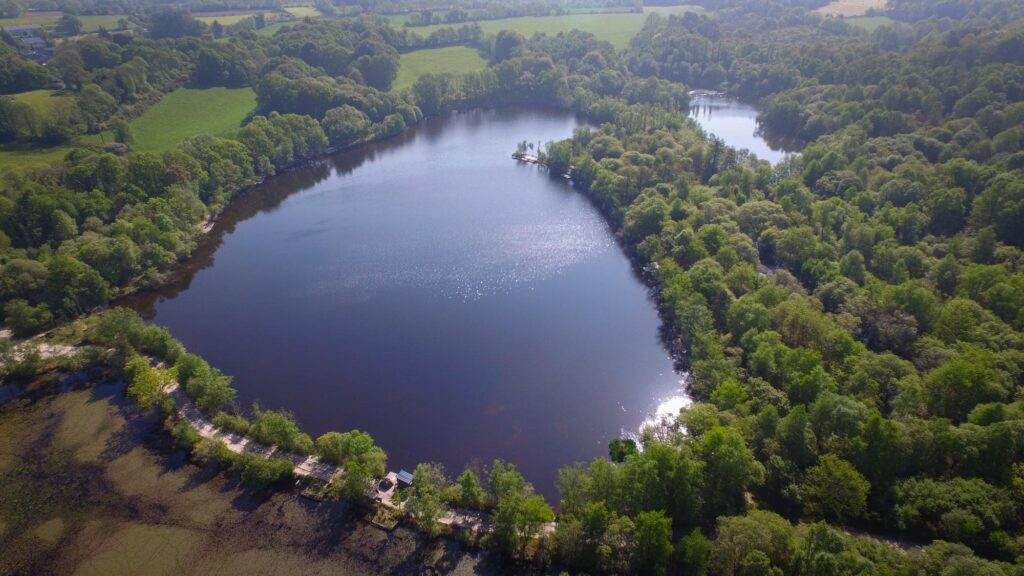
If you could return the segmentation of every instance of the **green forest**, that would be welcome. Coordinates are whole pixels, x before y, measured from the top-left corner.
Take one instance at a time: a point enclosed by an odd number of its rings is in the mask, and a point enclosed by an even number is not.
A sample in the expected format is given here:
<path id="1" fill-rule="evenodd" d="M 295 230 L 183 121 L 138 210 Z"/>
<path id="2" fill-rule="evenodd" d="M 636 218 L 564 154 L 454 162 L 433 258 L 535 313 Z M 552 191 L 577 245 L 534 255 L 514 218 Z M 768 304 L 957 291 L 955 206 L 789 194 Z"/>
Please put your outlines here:
<path id="1" fill-rule="evenodd" d="M 838 575 L 1024 575 L 1024 5 L 1012 0 L 890 0 L 885 14 L 893 20 L 871 32 L 816 12 L 817 0 L 699 0 L 699 11 L 651 15 L 625 51 L 582 31 L 527 37 L 511 29 L 485 35 L 474 20 L 566 14 L 577 8 L 642 9 L 639 4 L 616 2 L 452 2 L 447 12 L 428 0 L 316 3 L 331 18 L 295 20 L 264 36 L 248 21 L 213 31 L 182 7 L 111 2 L 145 23 L 149 35 L 105 30 L 61 43 L 45 67 L 24 58 L 19 39 L 0 33 L 0 125 L 0 142 L 31 148 L 67 147 L 63 160 L 43 169 L 0 165 L 0 320 L 19 340 L 84 322 L 77 355 L 59 370 L 97 364 L 129 381 L 128 394 L 141 408 L 165 414 L 175 445 L 221 465 L 255 491 L 290 485 L 292 462 L 235 455 L 178 420 L 164 386 L 176 382 L 219 427 L 347 468 L 338 497 L 359 500 L 386 468 L 385 452 L 360 430 L 309 438 L 287 412 L 238 408 L 230 379 L 159 328 L 122 309 L 105 310 L 117 296 L 159 285 L 194 251 L 205 227 L 239 194 L 272 175 L 333 151 L 397 135 L 428 117 L 479 107 L 530 105 L 575 110 L 595 126 L 537 151 L 554 178 L 570 172 L 574 187 L 596 204 L 658 297 L 659 311 L 694 398 L 671 432 L 612 442 L 608 457 L 560 469 L 557 502 L 546 502 L 509 462 L 495 461 L 483 478 L 469 468 L 454 479 L 430 463 L 416 467 L 413 487 L 401 493 L 407 515 L 430 537 L 445 533 L 438 520 L 450 508 L 483 510 L 494 526 L 481 545 L 523 570 L 593 574 Z M 233 134 L 191 136 L 162 152 L 135 152 L 131 121 L 181 87 L 252 88 L 257 104 Z M 693 88 L 718 90 L 757 103 L 764 136 L 800 150 L 774 166 L 705 133 L 688 115 Z M 392 90 L 404 52 L 443 46 L 467 46 L 488 62 L 481 71 L 423 73 L 406 89 Z M 5 381 L 27 383 L 47 364 L 36 354 L 17 355 L 5 339 L 0 365 Z M 44 88 L 65 95 L 45 113 L 13 95 Z M 411 25 L 396 26 L 388 15 L 417 14 Z M 266 8 L 262 3 L 225 2 L 225 8 Z M 417 24 L 444 25 L 425 36 Z M 80 1 L 86 11 L 106 4 Z"/>

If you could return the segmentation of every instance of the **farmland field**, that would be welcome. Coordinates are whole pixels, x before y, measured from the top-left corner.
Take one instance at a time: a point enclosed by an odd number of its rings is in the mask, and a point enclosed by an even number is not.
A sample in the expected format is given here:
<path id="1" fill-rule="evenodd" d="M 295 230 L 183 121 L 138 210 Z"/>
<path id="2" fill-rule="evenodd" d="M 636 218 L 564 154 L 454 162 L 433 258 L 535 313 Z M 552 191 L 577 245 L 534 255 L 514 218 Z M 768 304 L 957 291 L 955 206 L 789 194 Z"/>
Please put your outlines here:
<path id="1" fill-rule="evenodd" d="M 19 170 L 39 168 L 44 168 L 63 160 L 64 156 L 73 148 L 69 146 L 60 146 L 48 148 L 25 144 L 16 144 L 2 143 L 0 147 L 0 173 L 8 169 Z"/>
<path id="2" fill-rule="evenodd" d="M 313 6 L 289 6 L 284 9 L 292 15 L 298 18 L 316 18 L 322 16 L 319 10 Z"/>
<path id="3" fill-rule="evenodd" d="M 663 14 L 699 10 L 686 6 L 672 6 L 653 9 L 645 9 L 645 13 L 613 13 L 583 14 L 537 17 L 532 16 L 495 20 L 487 20 L 478 22 L 485 34 L 495 34 L 503 29 L 514 30 L 527 37 L 540 33 L 551 35 L 576 29 L 594 34 L 598 39 L 609 41 L 618 49 L 626 48 L 633 36 L 640 31 L 649 14 L 655 12 Z M 422 35 L 426 35 L 434 30 L 450 25 L 433 25 L 411 29 Z"/>
<path id="4" fill-rule="evenodd" d="M 686 12 L 705 13 L 706 9 L 700 6 L 694 5 L 677 5 L 673 6 L 645 6 L 643 9 L 645 15 L 647 14 L 656 13 L 664 15 L 677 14 L 681 14 Z"/>
<path id="5" fill-rule="evenodd" d="M 426 73 L 461 73 L 483 69 L 487 63 L 474 49 L 461 46 L 421 50 L 402 54 L 397 78 L 393 85 L 392 90 L 396 92 L 411 87 L 420 76 Z"/>
<path id="6" fill-rule="evenodd" d="M 192 89 L 182 88 L 168 95 L 138 118 L 130 123 L 135 139 L 134 149 L 144 152 L 157 152 L 170 149 L 185 138 L 199 134 L 230 135 L 236 131 L 248 113 L 255 109 L 255 93 L 249 88 L 220 88 Z"/>
<path id="7" fill-rule="evenodd" d="M 44 12 L 32 13 L 27 12 L 16 18 L 0 19 L 0 27 L 28 25 L 40 25 L 52 29 L 63 14 L 58 11 L 48 11 Z M 96 32 L 101 26 L 109 30 L 116 30 L 119 20 L 127 18 L 125 14 L 115 14 L 113 15 L 89 15 L 77 16 L 82 23 L 82 32 Z"/>
<path id="8" fill-rule="evenodd" d="M 198 20 L 207 24 L 211 24 L 216 21 L 225 26 L 235 24 L 249 18 L 265 12 L 259 11 L 251 12 L 243 11 L 242 12 L 222 13 L 204 14 L 206 13 L 193 13 L 193 17 Z"/>
<path id="9" fill-rule="evenodd" d="M 71 96 L 63 94 L 50 90 L 43 89 L 9 95 L 15 100 L 30 106 L 42 115 L 47 115 L 63 102 L 74 102 Z"/>
<path id="10" fill-rule="evenodd" d="M 20 169 L 45 167 L 62 160 L 65 154 L 72 149 L 68 146 L 62 146 L 47 148 L 29 144 L 19 144 L 3 143 L 0 147 L 0 168 L 11 168 Z M 10 95 L 14 100 L 29 105 L 43 116 L 47 116 L 58 106 L 63 102 L 69 102 L 73 101 L 71 96 L 65 95 L 49 90 L 37 90 Z"/>
<path id="11" fill-rule="evenodd" d="M 817 12 L 823 14 L 849 17 L 854 16 L 864 16 L 870 9 L 880 10 L 884 10 L 886 6 L 886 0 L 834 0 L 834 1 L 818 9 Z"/>

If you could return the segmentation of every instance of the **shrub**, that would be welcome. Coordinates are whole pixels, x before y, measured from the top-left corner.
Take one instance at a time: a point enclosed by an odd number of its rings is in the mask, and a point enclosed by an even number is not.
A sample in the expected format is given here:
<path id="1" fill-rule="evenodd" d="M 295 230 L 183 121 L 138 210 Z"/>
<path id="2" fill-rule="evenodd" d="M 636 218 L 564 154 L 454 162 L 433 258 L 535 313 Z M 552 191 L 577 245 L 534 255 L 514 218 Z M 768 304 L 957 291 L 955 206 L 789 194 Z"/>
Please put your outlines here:
<path id="1" fill-rule="evenodd" d="M 294 465 L 288 460 L 281 458 L 265 459 L 259 456 L 245 455 L 239 459 L 241 471 L 240 481 L 243 486 L 256 491 L 264 490 L 282 484 L 293 477 Z"/>
<path id="2" fill-rule="evenodd" d="M 212 422 L 216 427 L 239 434 L 245 434 L 249 431 L 250 423 L 244 417 L 226 412 L 222 412 L 213 417 Z"/>
<path id="3" fill-rule="evenodd" d="M 291 413 L 280 411 L 262 411 L 255 405 L 254 410 L 254 421 L 249 431 L 253 438 L 260 442 L 277 446 L 284 449 L 304 453 L 310 453 L 313 449 L 312 438 L 301 432 Z"/>
<path id="4" fill-rule="evenodd" d="M 173 430 L 173 434 L 175 446 L 186 451 L 191 451 L 198 443 L 200 439 L 199 433 L 191 427 L 186 420 L 179 420 Z"/>

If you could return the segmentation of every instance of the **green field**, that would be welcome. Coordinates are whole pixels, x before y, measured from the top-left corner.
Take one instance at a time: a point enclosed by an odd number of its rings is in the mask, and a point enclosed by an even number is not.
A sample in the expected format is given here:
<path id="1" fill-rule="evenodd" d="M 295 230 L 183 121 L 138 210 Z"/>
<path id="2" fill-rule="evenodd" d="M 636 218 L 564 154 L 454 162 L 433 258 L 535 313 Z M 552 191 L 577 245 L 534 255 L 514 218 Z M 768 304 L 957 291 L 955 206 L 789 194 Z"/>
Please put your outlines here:
<path id="1" fill-rule="evenodd" d="M 540 33 L 551 35 L 576 29 L 594 34 L 598 39 L 609 41 L 618 49 L 626 48 L 634 35 L 641 30 L 650 13 L 679 13 L 699 10 L 686 6 L 673 6 L 671 7 L 647 8 L 644 13 L 620 13 L 584 14 L 538 17 L 523 17 L 495 20 L 479 21 L 480 26 L 485 34 L 495 34 L 501 30 L 514 30 L 527 37 Z M 411 28 L 421 35 L 427 35 L 434 30 L 445 27 L 445 24 Z"/>
<path id="2" fill-rule="evenodd" d="M 322 16 L 319 10 L 313 6 L 288 6 L 284 9 L 292 15 L 298 18 L 316 18 Z"/>
<path id="3" fill-rule="evenodd" d="M 40 14 L 26 13 L 17 18 L 7 19 L 0 19 L 0 27 L 9 26 L 32 25 L 40 25 L 51 29 L 62 15 L 58 12 L 47 12 Z M 82 32 L 96 32 L 101 26 L 109 30 L 117 30 L 118 20 L 128 18 L 122 14 L 113 15 L 77 16 L 83 25 Z"/>
<path id="4" fill-rule="evenodd" d="M 488 63 L 481 57 L 475 49 L 459 46 L 442 48 L 421 50 L 402 54 L 397 78 L 393 84 L 392 91 L 397 92 L 412 86 L 419 77 L 426 73 L 460 73 L 484 69 Z"/>
<path id="5" fill-rule="evenodd" d="M 887 16 L 865 16 L 861 17 L 850 17 L 842 19 L 844 22 L 865 30 L 870 33 L 879 27 L 885 25 L 889 25 L 895 23 L 893 19 Z"/>
<path id="6" fill-rule="evenodd" d="M 42 115 L 48 114 L 63 102 L 69 102 L 73 101 L 73 97 L 56 91 L 48 90 L 37 90 L 10 95 L 15 100 L 30 106 Z"/>
<path id="7" fill-rule="evenodd" d="M 225 26 L 235 24 L 249 18 L 254 17 L 262 12 L 256 11 L 258 12 L 245 12 L 230 14 L 208 15 L 203 15 L 193 14 L 193 17 L 198 20 L 207 24 L 211 24 L 216 21 Z"/>
<path id="8" fill-rule="evenodd" d="M 66 153 L 72 149 L 69 145 L 50 148 L 42 148 L 35 145 L 0 143 L 0 172 L 10 168 L 21 169 L 42 168 L 63 160 Z M 62 102 L 72 100 L 71 96 L 65 95 L 49 90 L 37 90 L 10 95 L 15 100 L 29 105 L 43 116 L 49 115 L 52 110 Z"/>
<path id="9" fill-rule="evenodd" d="M 10 170 L 21 170 L 47 167 L 55 163 L 61 162 L 66 154 L 74 148 L 70 146 L 61 146 L 46 148 L 30 145 L 0 143 L 0 173 Z"/>
<path id="10" fill-rule="evenodd" d="M 169 94 L 139 117 L 130 123 L 135 139 L 134 149 L 143 152 L 158 152 L 174 148 L 179 142 L 188 137 L 200 134 L 231 135 L 237 130 L 247 114 L 255 109 L 255 94 L 251 88 L 239 88 L 235 89 L 221 88 L 193 89 L 183 88 Z"/>
<path id="11" fill-rule="evenodd" d="M 700 6 L 694 5 L 677 5 L 675 6 L 646 6 L 643 8 L 644 14 L 658 13 L 663 15 L 676 14 L 682 14 L 686 12 L 706 13 L 706 9 Z"/>

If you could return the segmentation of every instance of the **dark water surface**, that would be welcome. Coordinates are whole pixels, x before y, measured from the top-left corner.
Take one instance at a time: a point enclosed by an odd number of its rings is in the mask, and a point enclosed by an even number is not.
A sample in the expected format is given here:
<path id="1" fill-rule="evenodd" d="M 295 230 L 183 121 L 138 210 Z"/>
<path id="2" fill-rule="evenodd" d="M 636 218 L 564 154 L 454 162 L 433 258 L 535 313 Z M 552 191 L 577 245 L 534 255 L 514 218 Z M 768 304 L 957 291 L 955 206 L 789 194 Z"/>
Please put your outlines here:
<path id="1" fill-rule="evenodd" d="M 580 122 L 569 113 L 508 111 L 478 111 L 431 121 L 399 138 L 335 156 L 319 164 L 274 177 L 231 205 L 197 254 L 179 274 L 178 281 L 157 292 L 134 296 L 128 303 L 168 329 L 189 348 L 235 378 L 240 404 L 289 409 L 314 437 L 328 430 L 366 429 L 388 453 L 391 469 L 410 468 L 420 461 L 439 461 L 454 475 L 467 463 L 502 458 L 515 462 L 540 491 L 552 498 L 557 467 L 605 454 L 609 439 L 636 428 L 659 409 L 676 410 L 682 397 L 680 378 L 660 340 L 656 308 L 599 214 L 582 195 L 533 166 L 511 160 L 516 142 L 565 139 Z"/>

